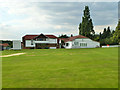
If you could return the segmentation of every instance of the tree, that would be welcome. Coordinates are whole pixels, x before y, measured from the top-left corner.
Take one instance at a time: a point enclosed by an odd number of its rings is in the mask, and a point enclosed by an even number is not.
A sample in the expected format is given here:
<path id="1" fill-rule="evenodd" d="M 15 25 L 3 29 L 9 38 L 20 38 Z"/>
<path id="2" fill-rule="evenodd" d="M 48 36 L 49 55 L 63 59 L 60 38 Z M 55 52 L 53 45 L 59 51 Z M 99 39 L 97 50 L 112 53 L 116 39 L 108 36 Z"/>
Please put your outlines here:
<path id="1" fill-rule="evenodd" d="M 95 31 L 93 30 L 93 26 L 92 19 L 90 17 L 90 11 L 88 6 L 85 6 L 84 14 L 82 18 L 82 23 L 79 24 L 79 35 L 87 36 L 88 37 L 92 39 L 93 39 L 94 34 L 95 36 Z"/>
<path id="2" fill-rule="evenodd" d="M 59 36 L 59 38 L 70 38 L 65 34 L 66 35 L 61 34 L 63 35 Z"/>
<path id="3" fill-rule="evenodd" d="M 101 31 L 99 35 L 101 36 L 99 36 L 99 40 L 103 39 L 102 38 L 102 36 Z"/>
<path id="4" fill-rule="evenodd" d="M 120 44 L 120 21 L 119 19 L 118 24 L 112 38 L 113 42 L 116 42 L 116 44 Z"/>
<path id="5" fill-rule="evenodd" d="M 112 34 L 113 35 L 115 31 L 113 29 Z"/>
<path id="6" fill-rule="evenodd" d="M 73 34 L 71 34 L 71 37 L 73 37 Z"/>
<path id="7" fill-rule="evenodd" d="M 107 37 L 107 30 L 108 29 L 104 28 L 103 33 L 101 38 L 104 39 Z"/>
<path id="8" fill-rule="evenodd" d="M 100 32 L 100 36 L 99 40 L 102 46 L 103 45 L 110 44 L 114 44 L 113 40 L 112 39 L 112 38 L 114 31 L 111 32 L 110 26 L 108 26 L 107 29 L 105 27 L 102 34 Z"/>
<path id="9" fill-rule="evenodd" d="M 100 37 L 99 33 L 98 35 L 97 33 L 94 37 L 94 41 L 99 41 Z"/>
<path id="10" fill-rule="evenodd" d="M 109 25 L 106 32 L 107 38 L 110 38 L 111 36 L 111 31 Z"/>

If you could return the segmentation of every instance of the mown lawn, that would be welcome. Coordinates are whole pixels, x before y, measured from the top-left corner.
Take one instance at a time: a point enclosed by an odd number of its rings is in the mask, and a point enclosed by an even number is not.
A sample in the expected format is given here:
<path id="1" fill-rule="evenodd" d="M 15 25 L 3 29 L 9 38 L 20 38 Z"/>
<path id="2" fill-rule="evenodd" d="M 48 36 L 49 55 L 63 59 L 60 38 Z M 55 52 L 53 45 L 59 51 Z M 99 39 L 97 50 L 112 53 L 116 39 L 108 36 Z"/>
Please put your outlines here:
<path id="1" fill-rule="evenodd" d="M 8 50 L 0 51 L 1 55 L 0 53 L 0 56 L 13 54 L 17 53 L 26 52 L 25 48 L 24 50 Z"/>
<path id="2" fill-rule="evenodd" d="M 58 49 L 54 50 L 46 49 L 26 50 L 16 51 L 2 51 L 3 55 L 10 54 L 10 53 L 25 52 L 26 54 L 18 56 L 6 57 L 2 58 L 3 72 L 2 80 L 3 84 L 3 88 L 117 88 L 118 86 L 118 48 L 97 48 L 93 49 Z"/>

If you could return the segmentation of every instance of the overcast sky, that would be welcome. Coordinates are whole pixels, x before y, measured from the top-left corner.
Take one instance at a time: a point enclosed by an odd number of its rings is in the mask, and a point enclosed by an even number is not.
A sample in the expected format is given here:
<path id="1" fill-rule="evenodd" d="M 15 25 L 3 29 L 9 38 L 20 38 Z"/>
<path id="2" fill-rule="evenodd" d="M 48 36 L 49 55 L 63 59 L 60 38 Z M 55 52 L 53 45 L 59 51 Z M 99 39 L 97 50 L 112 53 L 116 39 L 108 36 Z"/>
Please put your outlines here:
<path id="1" fill-rule="evenodd" d="M 22 36 L 23 36 L 26 34 L 41 34 L 39 33 L 48 34 L 52 34 L 57 36 L 61 34 L 66 34 L 71 35 L 69 34 L 78 35 L 78 26 L 81 21 L 82 21 L 83 11 L 85 6 L 88 5 L 90 9 L 91 19 L 92 17 L 95 32 L 97 33 L 102 32 L 104 28 L 110 26 L 112 30 L 114 30 L 117 24 L 118 18 L 118 3 L 116 2 L 55 2 L 57 3 L 53 2 L 22 2 L 16 3 L 18 2 L 1 2 L 0 5 L 0 39 L 10 39 L 8 40 L 18 39 L 20 40 Z"/>

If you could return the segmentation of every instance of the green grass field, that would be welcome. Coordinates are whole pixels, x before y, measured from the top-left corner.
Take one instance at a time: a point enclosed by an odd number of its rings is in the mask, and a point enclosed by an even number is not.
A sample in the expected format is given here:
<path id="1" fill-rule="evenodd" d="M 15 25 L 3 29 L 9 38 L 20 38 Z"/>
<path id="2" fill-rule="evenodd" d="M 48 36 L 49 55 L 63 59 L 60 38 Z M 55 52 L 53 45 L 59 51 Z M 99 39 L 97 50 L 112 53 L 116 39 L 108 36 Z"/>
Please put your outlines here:
<path id="1" fill-rule="evenodd" d="M 117 88 L 118 86 L 118 48 L 97 48 L 93 49 L 57 49 L 53 50 L 47 49 L 42 49 L 14 51 L 2 51 L 2 54 L 5 55 L 9 54 L 25 52 L 26 54 L 18 56 L 6 57 L 2 58 L 3 72 L 2 80 L 3 84 L 3 88 Z"/>

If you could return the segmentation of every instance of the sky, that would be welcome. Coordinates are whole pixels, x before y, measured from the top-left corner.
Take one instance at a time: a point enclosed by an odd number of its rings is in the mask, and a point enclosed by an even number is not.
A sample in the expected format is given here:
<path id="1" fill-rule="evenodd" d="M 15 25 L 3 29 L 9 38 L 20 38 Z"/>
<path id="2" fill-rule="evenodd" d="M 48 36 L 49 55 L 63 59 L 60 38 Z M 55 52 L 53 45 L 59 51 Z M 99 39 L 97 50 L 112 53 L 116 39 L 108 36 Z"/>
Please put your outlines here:
<path id="1" fill-rule="evenodd" d="M 91 17 L 93 22 L 95 32 L 97 34 L 101 32 L 106 28 L 109 26 L 111 27 L 111 30 L 115 30 L 116 25 L 117 27 L 118 17 L 118 3 L 116 2 L 0 2 L 0 39 L 7 40 L 21 40 L 24 35 L 29 34 L 42 34 L 40 33 L 47 34 L 52 34 L 58 36 L 62 34 L 66 34 L 69 35 L 73 34 L 74 35 L 78 35 L 79 33 L 78 26 L 81 22 L 82 21 L 83 11 L 85 7 L 85 6 L 89 6 L 90 12 Z"/>

